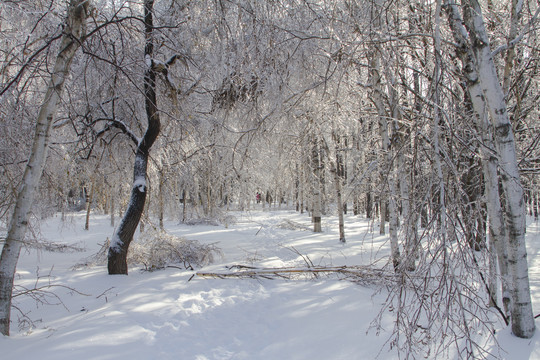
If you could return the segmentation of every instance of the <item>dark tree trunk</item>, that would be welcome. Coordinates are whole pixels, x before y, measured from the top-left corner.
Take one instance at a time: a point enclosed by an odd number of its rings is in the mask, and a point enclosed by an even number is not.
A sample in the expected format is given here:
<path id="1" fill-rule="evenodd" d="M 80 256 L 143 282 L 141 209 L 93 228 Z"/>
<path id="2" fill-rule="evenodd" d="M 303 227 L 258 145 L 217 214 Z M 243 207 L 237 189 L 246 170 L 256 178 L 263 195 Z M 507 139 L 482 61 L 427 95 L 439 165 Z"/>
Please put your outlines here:
<path id="1" fill-rule="evenodd" d="M 533 211 L 535 220 L 538 220 L 538 216 L 540 205 L 539 207 L 540 202 L 539 199 L 539 195 L 537 192 L 534 196 L 534 198 Z"/>
<path id="2" fill-rule="evenodd" d="M 371 191 L 369 188 L 368 191 L 366 195 L 366 218 L 371 219 L 373 215 L 372 214 L 372 198 Z"/>
<path id="3" fill-rule="evenodd" d="M 146 41 L 145 52 L 146 60 L 148 64 L 144 79 L 145 102 L 148 126 L 143 138 L 139 143 L 136 154 L 134 168 L 134 181 L 132 189 L 130 202 L 118 229 L 111 242 L 108 254 L 108 270 L 109 274 L 128 274 L 127 259 L 127 255 L 128 249 L 143 212 L 146 199 L 147 188 L 146 184 L 147 176 L 147 167 L 150 148 L 158 137 L 160 130 L 160 121 L 157 109 L 156 96 L 156 73 L 152 65 L 153 47 L 152 35 L 153 27 L 153 0 L 145 0 L 144 6 L 145 16 L 145 37 Z"/>

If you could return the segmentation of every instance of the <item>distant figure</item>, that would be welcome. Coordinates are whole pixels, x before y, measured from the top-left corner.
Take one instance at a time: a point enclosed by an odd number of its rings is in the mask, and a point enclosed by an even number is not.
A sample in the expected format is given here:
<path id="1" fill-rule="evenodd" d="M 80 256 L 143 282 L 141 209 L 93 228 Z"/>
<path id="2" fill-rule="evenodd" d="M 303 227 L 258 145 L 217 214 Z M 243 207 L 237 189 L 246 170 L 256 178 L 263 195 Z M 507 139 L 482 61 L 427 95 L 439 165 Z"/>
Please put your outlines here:
<path id="1" fill-rule="evenodd" d="M 258 191 L 256 195 L 256 201 L 258 205 L 261 201 L 261 195 Z"/>

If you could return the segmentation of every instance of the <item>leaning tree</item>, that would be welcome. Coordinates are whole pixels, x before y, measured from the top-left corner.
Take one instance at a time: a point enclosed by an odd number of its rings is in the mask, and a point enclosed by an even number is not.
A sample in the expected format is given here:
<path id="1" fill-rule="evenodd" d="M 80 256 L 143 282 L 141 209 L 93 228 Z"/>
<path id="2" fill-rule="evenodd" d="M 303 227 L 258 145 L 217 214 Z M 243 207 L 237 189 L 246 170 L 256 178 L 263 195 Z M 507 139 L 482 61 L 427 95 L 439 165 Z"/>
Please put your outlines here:
<path id="1" fill-rule="evenodd" d="M 30 154 L 18 192 L 16 202 L 0 259 L 0 332 L 5 335 L 9 335 L 10 315 L 13 284 L 16 267 L 28 225 L 31 210 L 36 191 L 37 191 L 47 156 L 51 129 L 61 98 L 65 81 L 69 74 L 72 61 L 86 34 L 86 21 L 90 8 L 90 2 L 86 0 L 70 0 L 67 17 L 62 27 L 62 34 L 56 38 L 61 38 L 59 49 L 55 59 L 55 63 L 44 98 L 37 117 L 33 143 Z M 26 66 L 22 66 L 19 72 L 22 78 Z M 16 83 L 21 77 L 17 76 L 8 85 Z M 52 41 L 47 43 L 46 48 L 51 45 Z M 36 53 L 40 52 L 44 49 L 37 49 Z"/>

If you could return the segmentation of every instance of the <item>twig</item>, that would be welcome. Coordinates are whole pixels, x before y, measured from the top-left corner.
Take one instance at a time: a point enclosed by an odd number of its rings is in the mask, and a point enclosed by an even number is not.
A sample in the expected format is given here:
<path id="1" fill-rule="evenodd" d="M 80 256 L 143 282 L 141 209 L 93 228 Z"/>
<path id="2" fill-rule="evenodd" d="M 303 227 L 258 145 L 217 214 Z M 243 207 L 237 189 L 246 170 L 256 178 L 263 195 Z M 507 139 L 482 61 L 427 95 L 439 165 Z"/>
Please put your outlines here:
<path id="1" fill-rule="evenodd" d="M 95 298 L 98 299 L 103 296 L 109 291 L 115 288 L 113 287 L 111 287 L 109 288 L 104 291 L 99 295 Z"/>
<path id="2" fill-rule="evenodd" d="M 309 257 L 310 256 L 305 255 L 305 256 L 298 251 L 294 246 L 292 246 L 289 248 L 293 250 L 292 251 L 298 255 L 303 258 L 304 261 L 308 267 L 308 268 L 313 267 L 315 266 Z"/>

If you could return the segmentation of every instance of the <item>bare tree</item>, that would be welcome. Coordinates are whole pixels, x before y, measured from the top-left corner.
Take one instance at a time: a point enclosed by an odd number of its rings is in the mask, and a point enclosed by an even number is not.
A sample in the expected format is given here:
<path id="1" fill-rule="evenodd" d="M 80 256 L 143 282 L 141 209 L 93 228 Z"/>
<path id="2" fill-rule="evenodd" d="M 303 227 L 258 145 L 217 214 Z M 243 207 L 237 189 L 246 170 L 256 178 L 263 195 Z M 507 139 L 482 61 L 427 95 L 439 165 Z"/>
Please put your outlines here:
<path id="1" fill-rule="evenodd" d="M 493 59 L 489 39 L 487 35 L 480 5 L 476 0 L 464 0 L 462 4 L 464 8 L 464 18 L 466 27 L 471 40 L 471 46 L 479 79 L 491 121 L 495 130 L 495 143 L 499 159 L 500 177 L 506 201 L 506 223 L 508 232 L 509 250 L 509 272 L 512 280 L 511 297 L 511 313 L 512 331 L 517 337 L 528 338 L 532 337 L 535 331 L 535 324 L 532 311 L 525 240 L 525 220 L 524 195 L 519 172 L 514 135 L 507 108 L 504 92 L 499 80 Z M 514 5 L 518 5 L 516 1 Z"/>
<path id="2" fill-rule="evenodd" d="M 159 135 L 161 126 L 157 105 L 156 88 L 156 77 L 158 69 L 162 68 L 154 59 L 154 44 L 153 33 L 154 29 L 153 18 L 154 0 L 144 0 L 145 52 L 146 69 L 144 79 L 144 88 L 145 104 L 148 126 L 142 139 L 138 140 L 134 166 L 134 177 L 129 204 L 122 220 L 112 239 L 108 254 L 108 274 L 128 274 L 127 257 L 128 249 L 143 212 L 147 195 L 147 169 L 150 150 Z"/>
<path id="3" fill-rule="evenodd" d="M 50 133 L 55 114 L 61 98 L 64 84 L 69 72 L 71 64 L 76 52 L 84 38 L 86 33 L 86 21 L 90 7 L 90 0 L 71 0 L 68 6 L 67 16 L 59 49 L 48 88 L 37 118 L 33 145 L 24 173 L 21 186 L 18 191 L 17 200 L 0 259 L 0 332 L 5 335 L 9 335 L 11 300 L 14 277 L 18 260 L 28 225 L 30 212 L 43 170 L 47 155 Z"/>

